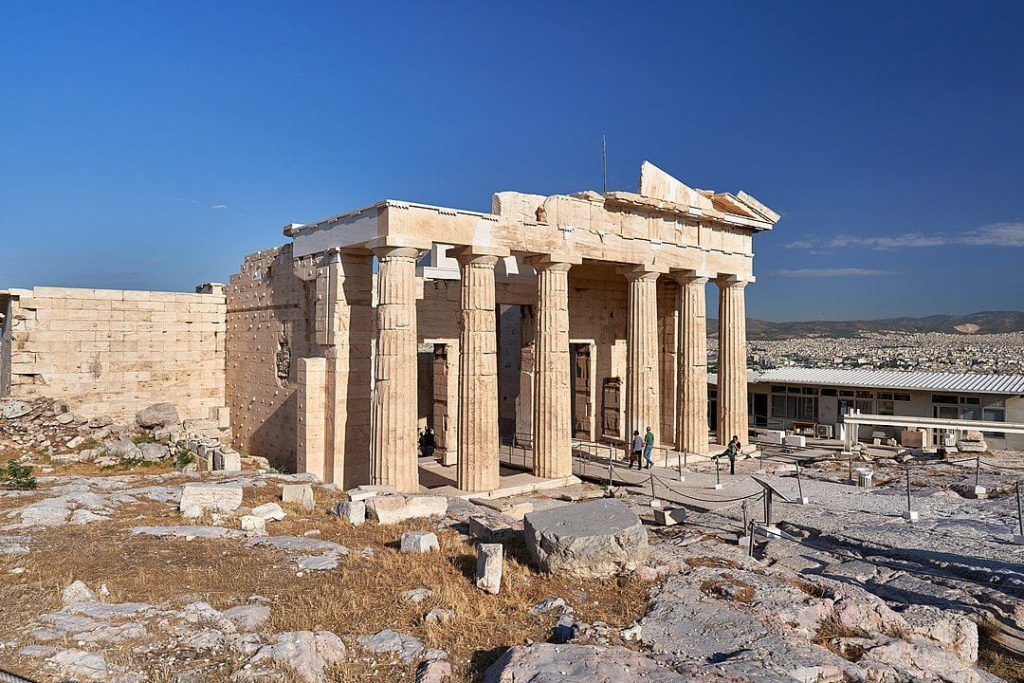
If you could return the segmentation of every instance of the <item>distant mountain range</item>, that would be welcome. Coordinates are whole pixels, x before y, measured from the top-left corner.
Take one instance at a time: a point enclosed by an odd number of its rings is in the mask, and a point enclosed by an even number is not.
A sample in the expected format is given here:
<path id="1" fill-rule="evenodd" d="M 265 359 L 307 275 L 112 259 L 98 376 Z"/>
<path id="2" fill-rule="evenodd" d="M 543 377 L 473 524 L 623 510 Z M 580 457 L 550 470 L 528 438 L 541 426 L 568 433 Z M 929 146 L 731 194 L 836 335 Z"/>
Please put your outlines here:
<path id="1" fill-rule="evenodd" d="M 749 339 L 776 340 L 811 337 L 855 337 L 862 333 L 892 331 L 911 333 L 940 332 L 954 334 L 986 334 L 1024 331 L 1024 311 L 988 311 L 962 315 L 935 315 L 923 317 L 902 317 L 874 320 L 834 321 L 773 322 L 752 318 L 747 318 L 747 333 Z M 717 320 L 708 320 L 708 326 L 710 334 L 717 334 Z"/>

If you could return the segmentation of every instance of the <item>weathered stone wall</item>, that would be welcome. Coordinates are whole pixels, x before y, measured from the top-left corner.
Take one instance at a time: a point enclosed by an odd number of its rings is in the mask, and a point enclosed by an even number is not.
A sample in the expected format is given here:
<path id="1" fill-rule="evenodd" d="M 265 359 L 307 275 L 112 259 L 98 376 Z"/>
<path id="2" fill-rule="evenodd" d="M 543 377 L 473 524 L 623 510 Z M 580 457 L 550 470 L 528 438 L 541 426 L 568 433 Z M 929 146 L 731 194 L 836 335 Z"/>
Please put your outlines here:
<path id="1" fill-rule="evenodd" d="M 227 308 L 226 401 L 230 408 L 235 447 L 244 452 L 267 457 L 276 466 L 287 471 L 294 470 L 296 455 L 296 391 L 298 384 L 298 358 L 322 355 L 315 344 L 315 282 L 304 282 L 294 274 L 291 244 L 247 255 L 238 274 L 232 276 L 226 288 Z"/>
<path id="2" fill-rule="evenodd" d="M 153 403 L 167 401 L 176 404 L 184 417 L 208 417 L 211 408 L 224 406 L 225 300 L 222 293 L 187 293 L 38 287 L 31 290 L 15 290 L 4 327 L 3 359 L 5 386 L 13 396 L 40 396 L 73 403 L 77 412 L 86 416 L 109 415 L 119 420 L 130 419 L 137 410 Z"/>
<path id="3" fill-rule="evenodd" d="M 0 300 L 0 313 L 3 317 L 0 327 L 0 396 L 7 396 L 11 389 L 12 334 L 16 300 L 12 298 L 5 300 Z"/>

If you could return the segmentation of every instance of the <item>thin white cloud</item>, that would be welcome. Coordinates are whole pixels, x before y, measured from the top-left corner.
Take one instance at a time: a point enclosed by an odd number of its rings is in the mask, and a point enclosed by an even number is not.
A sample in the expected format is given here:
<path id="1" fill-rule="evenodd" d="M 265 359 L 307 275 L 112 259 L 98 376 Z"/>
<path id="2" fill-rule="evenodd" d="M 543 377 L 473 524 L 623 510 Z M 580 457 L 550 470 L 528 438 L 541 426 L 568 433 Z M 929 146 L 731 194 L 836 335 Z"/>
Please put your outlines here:
<path id="1" fill-rule="evenodd" d="M 229 207 L 226 206 L 228 205 L 222 204 L 214 204 L 209 207 L 209 208 L 213 210 L 223 210 Z"/>
<path id="2" fill-rule="evenodd" d="M 787 244 L 787 248 L 794 249 L 811 250 L 825 248 L 859 247 L 876 250 L 886 250 L 957 245 L 974 246 L 1024 247 L 1024 221 L 992 223 L 975 229 L 952 235 L 940 233 L 907 233 L 890 236 L 869 236 L 841 235 L 829 238 L 817 243 L 806 239 L 796 240 Z"/>
<path id="3" fill-rule="evenodd" d="M 781 277 L 794 278 L 851 277 L 867 277 L 893 275 L 894 273 L 890 271 L 860 268 L 827 268 L 823 269 L 782 269 L 773 271 L 773 275 Z"/>

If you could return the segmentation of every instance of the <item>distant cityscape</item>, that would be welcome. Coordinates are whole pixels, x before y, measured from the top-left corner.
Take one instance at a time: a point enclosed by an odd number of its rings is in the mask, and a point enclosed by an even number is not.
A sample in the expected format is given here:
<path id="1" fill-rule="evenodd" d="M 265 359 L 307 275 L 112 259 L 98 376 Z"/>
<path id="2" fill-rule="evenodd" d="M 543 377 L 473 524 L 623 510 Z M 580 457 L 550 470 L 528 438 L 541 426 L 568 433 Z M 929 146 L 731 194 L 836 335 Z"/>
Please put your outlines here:
<path id="1" fill-rule="evenodd" d="M 972 335 L 937 333 L 869 332 L 853 338 L 812 338 L 777 340 L 749 340 L 748 345 L 748 367 L 759 370 L 791 366 L 815 368 L 847 368 L 991 374 L 1024 374 L 1024 332 L 982 335 Z M 710 363 L 717 366 L 717 348 L 712 345 Z"/>

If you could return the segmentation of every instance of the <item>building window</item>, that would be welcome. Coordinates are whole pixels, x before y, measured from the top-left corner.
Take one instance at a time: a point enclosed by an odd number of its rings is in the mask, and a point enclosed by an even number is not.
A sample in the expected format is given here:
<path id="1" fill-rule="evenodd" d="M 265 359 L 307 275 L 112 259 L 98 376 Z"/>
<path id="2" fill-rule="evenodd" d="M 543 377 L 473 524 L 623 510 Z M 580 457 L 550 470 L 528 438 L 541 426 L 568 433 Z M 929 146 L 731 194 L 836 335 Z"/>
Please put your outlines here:
<path id="1" fill-rule="evenodd" d="M 902 402 L 911 402 L 911 397 L 909 393 L 894 393 L 894 400 Z"/>
<path id="2" fill-rule="evenodd" d="M 954 395 L 932 395 L 932 402 L 938 404 L 944 404 L 959 405 L 959 398 Z"/>
<path id="3" fill-rule="evenodd" d="M 877 410 L 879 415 L 895 415 L 894 408 L 894 404 L 893 400 L 885 399 L 880 398 L 877 402 Z"/>
<path id="4" fill-rule="evenodd" d="M 821 396 L 837 396 L 837 390 L 834 388 L 822 388 L 820 392 Z"/>

